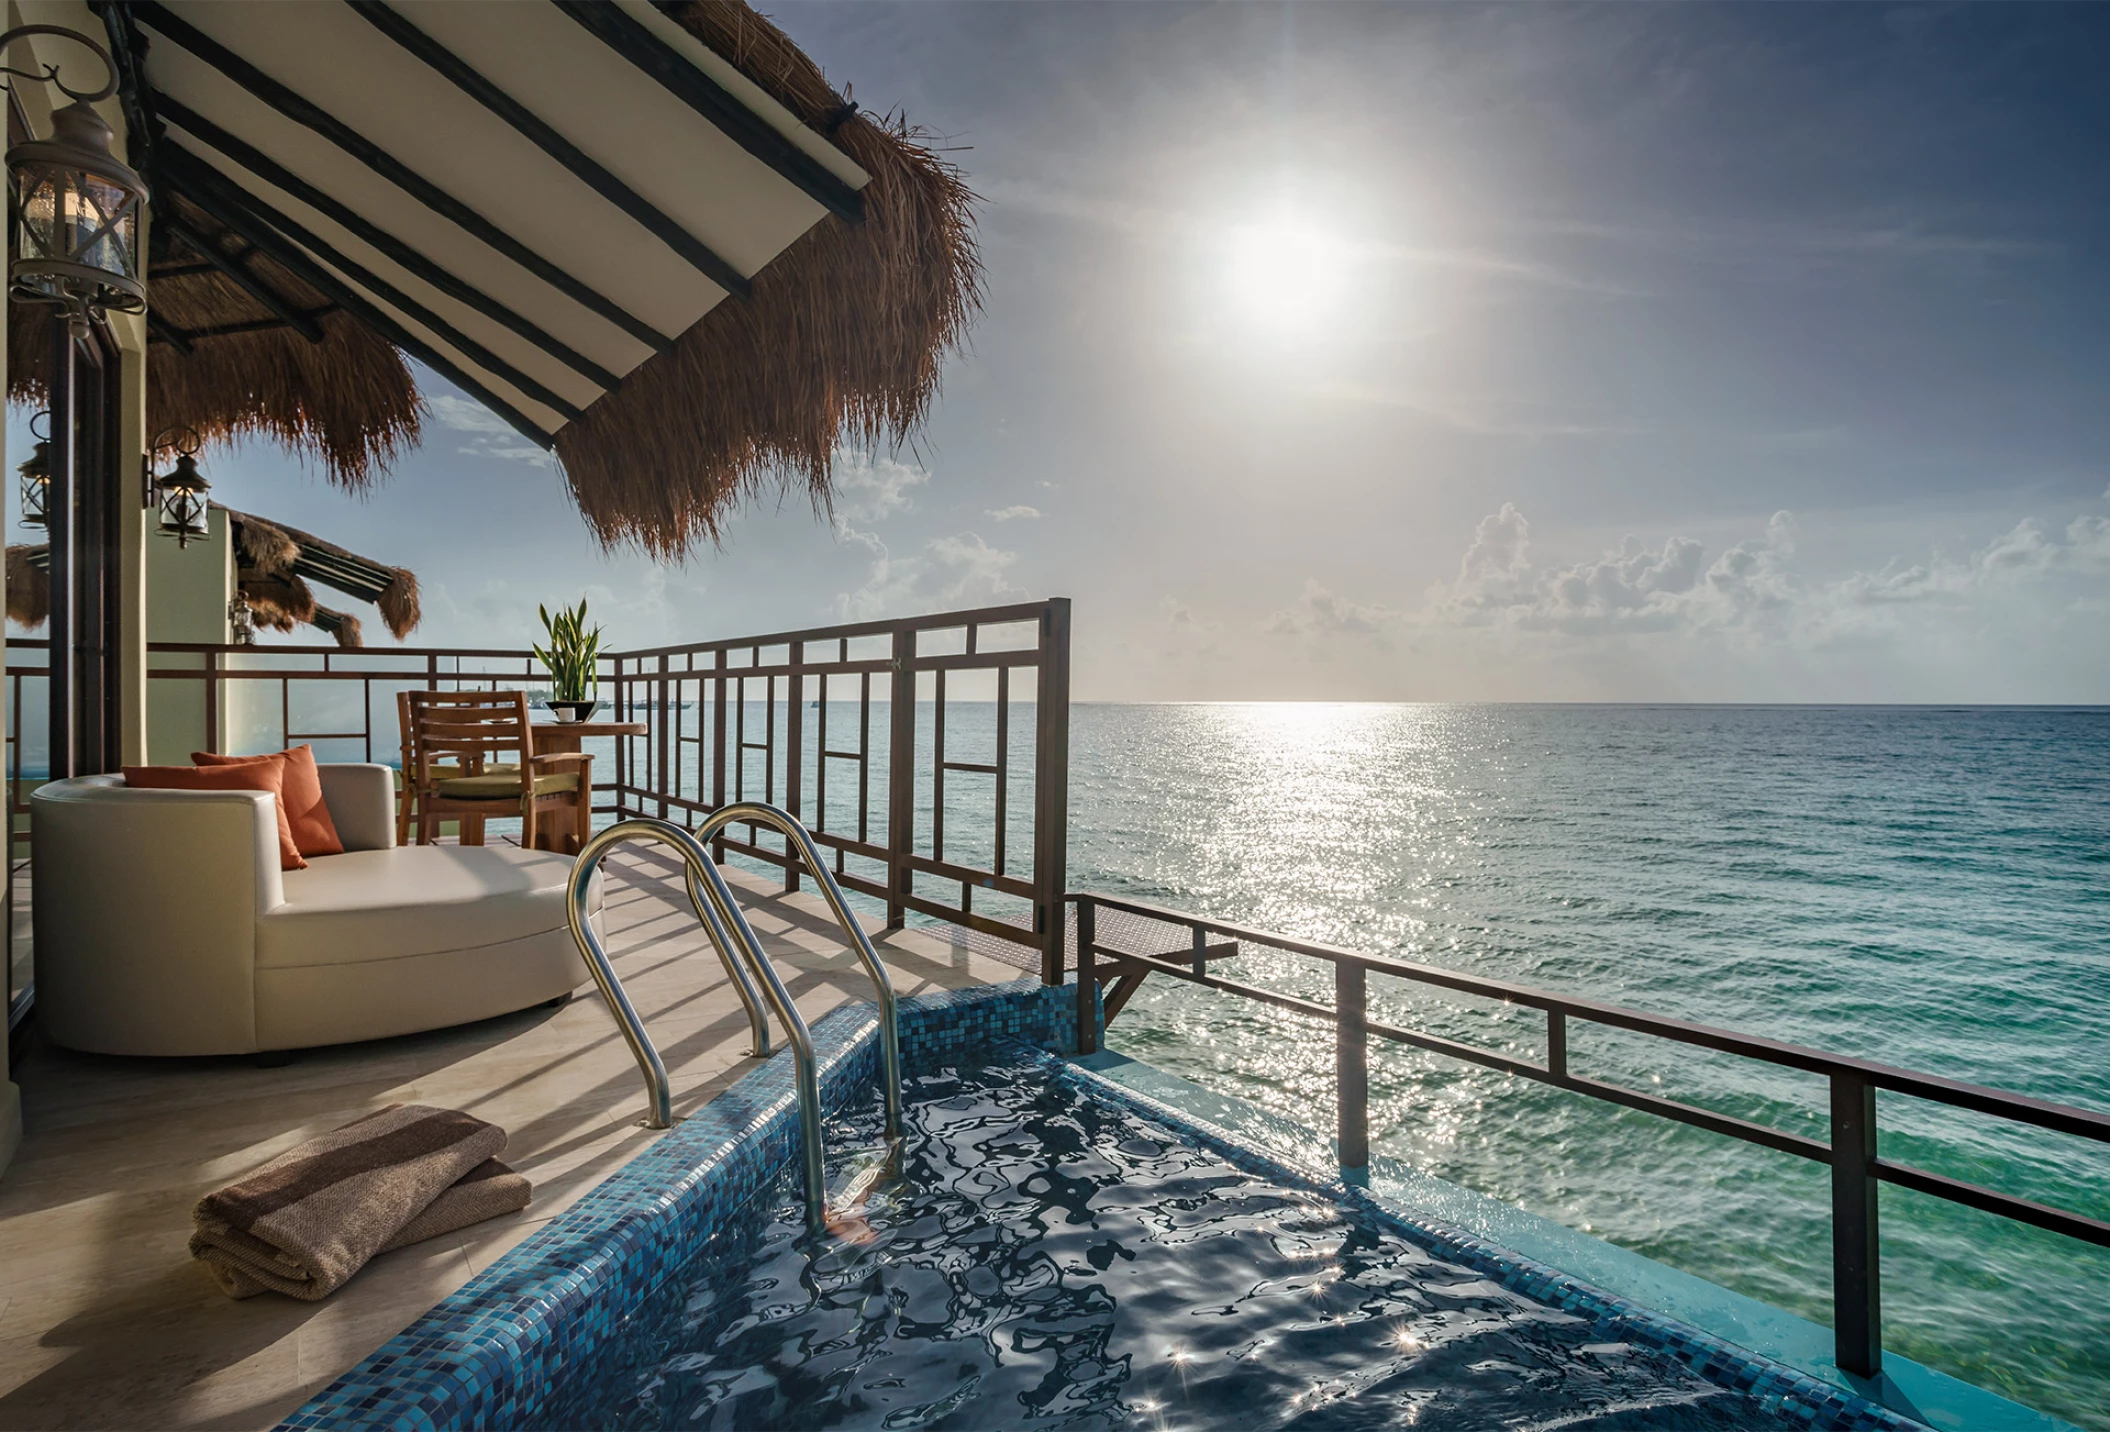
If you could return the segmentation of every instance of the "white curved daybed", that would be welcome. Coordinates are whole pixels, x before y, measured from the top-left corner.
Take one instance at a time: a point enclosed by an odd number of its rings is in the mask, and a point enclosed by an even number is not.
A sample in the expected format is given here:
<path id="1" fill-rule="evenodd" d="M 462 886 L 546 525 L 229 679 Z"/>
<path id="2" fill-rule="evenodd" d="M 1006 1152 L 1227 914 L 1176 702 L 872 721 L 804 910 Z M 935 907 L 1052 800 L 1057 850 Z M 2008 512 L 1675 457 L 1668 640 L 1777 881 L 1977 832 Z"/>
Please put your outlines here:
<path id="1" fill-rule="evenodd" d="M 281 872 L 274 797 L 264 792 L 128 789 L 120 776 L 88 776 L 50 783 L 33 792 L 33 908 L 38 1022 L 54 1041 L 69 1048 L 123 1055 L 196 1055 L 265 1052 L 379 1038 L 469 1022 L 557 999 L 586 978 L 564 911 L 570 857 L 509 846 L 394 846 L 394 772 L 381 765 L 322 765 L 322 792 L 346 853 L 312 858 L 307 869 Z"/>

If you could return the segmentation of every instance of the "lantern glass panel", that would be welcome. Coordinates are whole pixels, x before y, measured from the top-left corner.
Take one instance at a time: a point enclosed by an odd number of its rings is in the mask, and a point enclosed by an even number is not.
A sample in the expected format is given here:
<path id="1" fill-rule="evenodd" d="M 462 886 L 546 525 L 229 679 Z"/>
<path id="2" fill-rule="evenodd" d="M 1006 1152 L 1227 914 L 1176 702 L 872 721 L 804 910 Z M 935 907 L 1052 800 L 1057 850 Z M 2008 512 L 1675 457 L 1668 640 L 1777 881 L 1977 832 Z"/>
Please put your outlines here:
<path id="1" fill-rule="evenodd" d="M 22 478 L 20 496 L 22 512 L 21 525 L 26 528 L 45 528 L 48 523 L 46 512 L 49 487 L 49 478 L 25 474 Z"/>
<path id="2" fill-rule="evenodd" d="M 61 208 L 55 177 L 50 171 L 23 173 L 18 207 L 21 223 L 19 260 L 48 260 L 60 256 L 55 217 Z M 31 269 L 21 275 L 21 281 L 54 298 L 61 297 L 56 278 L 51 274 Z"/>

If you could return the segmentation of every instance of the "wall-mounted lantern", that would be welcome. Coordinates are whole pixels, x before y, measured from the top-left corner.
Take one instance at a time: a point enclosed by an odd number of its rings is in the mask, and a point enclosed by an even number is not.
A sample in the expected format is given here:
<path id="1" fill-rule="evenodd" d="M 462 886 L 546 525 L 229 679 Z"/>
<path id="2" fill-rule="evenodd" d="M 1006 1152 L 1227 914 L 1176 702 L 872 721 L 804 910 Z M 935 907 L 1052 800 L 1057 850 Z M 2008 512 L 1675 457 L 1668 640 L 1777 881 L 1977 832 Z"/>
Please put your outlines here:
<path id="1" fill-rule="evenodd" d="M 181 550 L 191 540 L 203 540 L 209 536 L 209 484 L 197 467 L 194 457 L 200 444 L 195 433 L 186 428 L 165 433 L 153 443 L 153 451 L 160 452 L 173 448 L 178 454 L 174 467 L 155 482 L 155 491 L 160 517 L 159 532 L 176 539 Z"/>
<path id="2" fill-rule="evenodd" d="M 49 523 L 47 513 L 51 480 L 48 427 L 50 415 L 47 410 L 31 418 L 30 429 L 35 442 L 31 455 L 17 467 L 20 480 L 21 525 L 25 528 L 45 529 Z M 39 422 L 46 424 L 47 431 L 39 433 L 36 428 Z"/>
<path id="3" fill-rule="evenodd" d="M 53 111 L 51 137 L 12 145 L 7 154 L 16 214 L 15 253 L 9 271 L 11 293 L 20 300 L 61 305 L 73 330 L 85 336 L 90 318 L 108 311 L 136 313 L 147 307 L 137 244 L 141 206 L 147 193 L 143 180 L 111 152 L 112 131 L 90 105 L 117 92 L 118 72 L 107 51 L 85 36 L 61 26 L 35 24 L 15 27 L 0 35 L 0 53 L 18 37 L 45 33 L 74 41 L 94 52 L 108 70 L 109 81 L 96 92 L 77 91 L 58 80 L 58 66 L 46 64 L 41 74 L 1 67 L 0 73 L 52 84 L 74 102 Z"/>

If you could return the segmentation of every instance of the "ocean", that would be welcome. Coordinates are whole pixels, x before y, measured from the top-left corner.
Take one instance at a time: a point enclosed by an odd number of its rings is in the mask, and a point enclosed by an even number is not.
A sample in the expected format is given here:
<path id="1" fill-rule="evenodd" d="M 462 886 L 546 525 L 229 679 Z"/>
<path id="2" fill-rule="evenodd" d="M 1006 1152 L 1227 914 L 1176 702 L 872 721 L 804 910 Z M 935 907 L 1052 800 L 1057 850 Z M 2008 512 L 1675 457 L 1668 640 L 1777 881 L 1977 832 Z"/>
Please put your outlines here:
<path id="1" fill-rule="evenodd" d="M 2110 711 L 2070 709 L 1217 704 L 1076 706 L 1073 712 L 1070 883 L 1295 936 L 1536 985 L 2110 1111 Z M 1830 1321 L 1827 1171 L 1822 1166 L 1400 1046 L 1372 1041 L 1373 1149 L 1817 1321 Z M 1881 1192 L 1886 1346 L 2092 1429 L 2110 1426 L 2110 1252 L 1888 1186 Z M 1108 1029 L 1113 1049 L 1310 1124 L 1331 1124 L 1331 1032 L 1234 997 L 1152 979 Z M 2110 1217 L 2110 1149 L 1882 1095 L 1883 1154 L 2102 1218 Z M 1822 1081 L 1590 1026 L 1570 1027 L 1574 1068 L 1825 1139 Z M 1372 1016 L 1537 1058 L 1542 1015 L 1423 996 L 1374 980 Z M 1331 997 L 1310 962 L 1264 954 L 1218 968 L 1229 977 Z"/>

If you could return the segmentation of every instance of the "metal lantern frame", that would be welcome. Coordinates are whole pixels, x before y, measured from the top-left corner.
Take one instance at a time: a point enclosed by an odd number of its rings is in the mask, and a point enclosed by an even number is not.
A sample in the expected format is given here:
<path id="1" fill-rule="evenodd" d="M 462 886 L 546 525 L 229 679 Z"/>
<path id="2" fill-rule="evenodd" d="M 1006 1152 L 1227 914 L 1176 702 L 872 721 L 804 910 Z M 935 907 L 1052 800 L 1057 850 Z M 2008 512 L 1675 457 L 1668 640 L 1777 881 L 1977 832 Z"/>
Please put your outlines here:
<path id="1" fill-rule="evenodd" d="M 35 441 L 31 453 L 18 467 L 20 482 L 21 527 L 44 529 L 48 526 L 48 509 L 51 480 L 49 423 L 51 414 L 46 410 L 36 414 L 30 421 L 30 432 Z M 45 426 L 45 431 L 39 432 L 36 427 L 41 421 Z"/>
<path id="2" fill-rule="evenodd" d="M 159 514 L 160 534 L 176 539 L 180 551 L 192 540 L 204 540 L 210 536 L 209 507 L 210 484 L 198 469 L 195 458 L 202 443 L 193 429 L 171 429 L 156 439 L 151 448 L 157 453 L 173 449 L 178 455 L 173 468 L 154 482 L 154 493 Z"/>
<path id="3" fill-rule="evenodd" d="M 46 63 L 40 73 L 0 66 L 0 73 L 51 84 L 73 102 L 53 111 L 51 136 L 11 146 L 6 155 L 14 206 L 15 252 L 9 271 L 10 291 L 19 300 L 61 306 L 74 332 L 84 335 L 92 318 L 108 312 L 139 313 L 147 308 L 139 240 L 141 212 L 148 191 L 142 178 L 112 153 L 113 131 L 91 106 L 116 93 L 120 75 L 108 51 L 86 36 L 60 25 L 22 25 L 0 34 L 0 53 L 17 38 L 41 33 L 67 39 L 92 51 L 104 64 L 109 81 L 94 92 L 74 89 L 59 79 L 58 65 Z"/>

